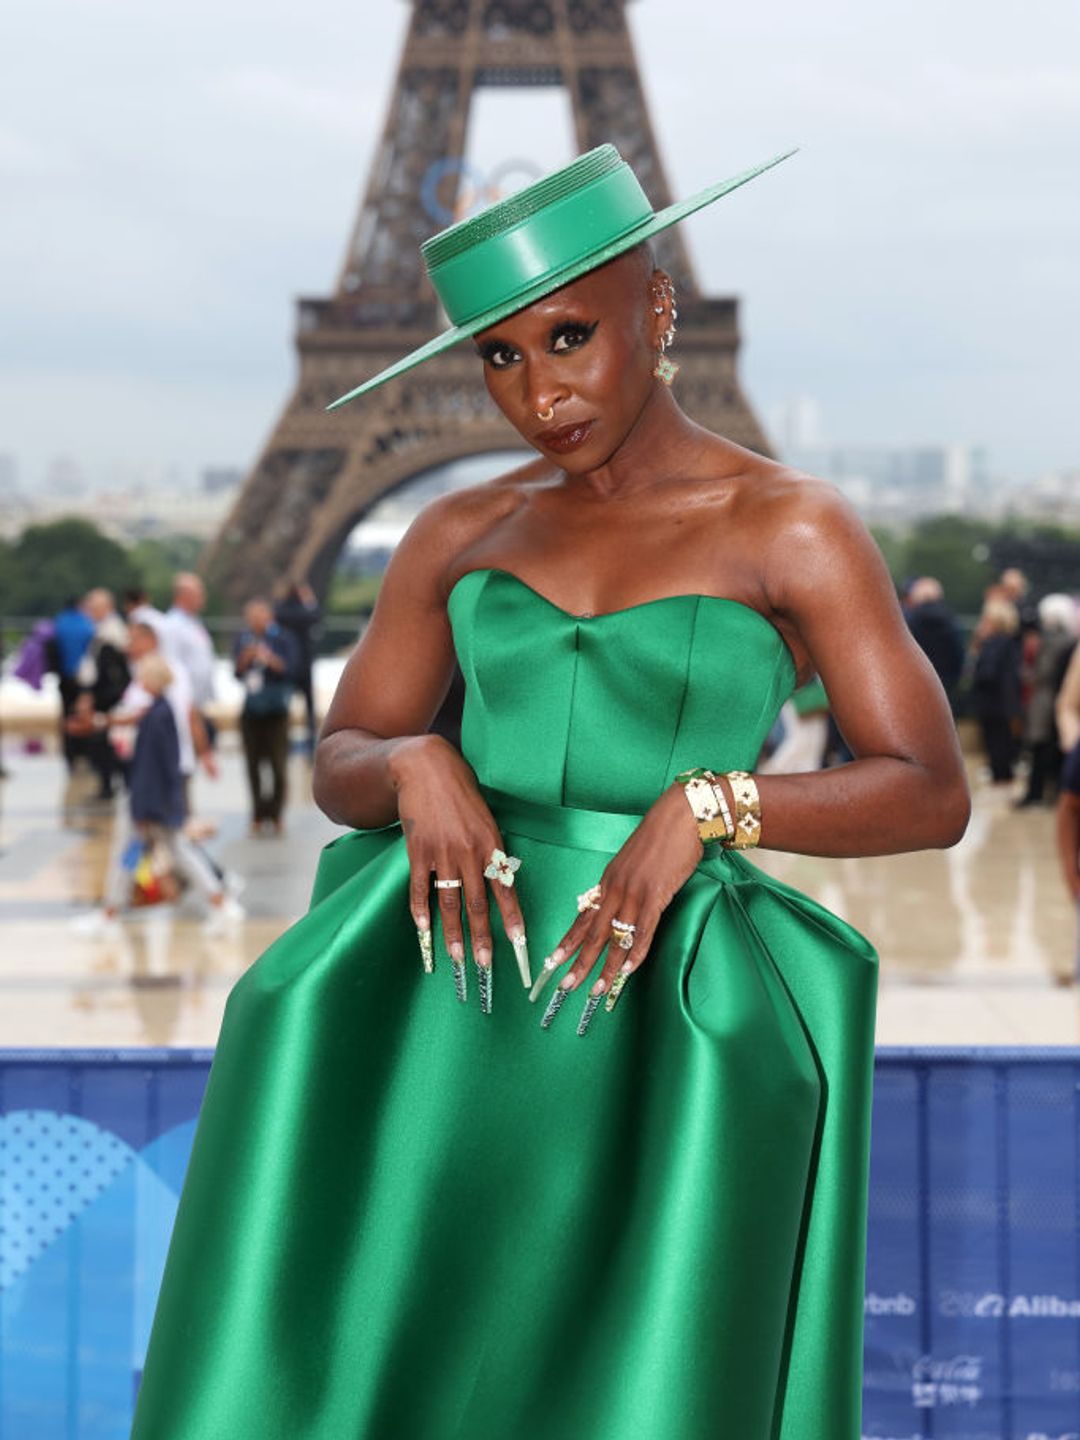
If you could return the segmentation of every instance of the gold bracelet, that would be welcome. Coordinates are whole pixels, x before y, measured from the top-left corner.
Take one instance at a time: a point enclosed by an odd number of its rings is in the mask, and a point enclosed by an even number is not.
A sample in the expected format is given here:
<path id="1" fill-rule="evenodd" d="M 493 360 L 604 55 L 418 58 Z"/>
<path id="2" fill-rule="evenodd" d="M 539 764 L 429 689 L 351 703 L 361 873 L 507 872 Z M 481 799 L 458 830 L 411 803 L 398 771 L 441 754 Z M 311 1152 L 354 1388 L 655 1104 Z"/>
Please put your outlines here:
<path id="1" fill-rule="evenodd" d="M 754 778 L 747 772 L 727 772 L 725 777 L 729 782 L 736 804 L 736 819 L 733 836 L 726 842 L 727 848 L 742 850 L 757 847 L 761 837 L 761 813 L 759 792 Z"/>
<path id="2" fill-rule="evenodd" d="M 684 772 L 676 777 L 676 783 L 681 784 L 698 827 L 699 837 L 704 845 L 719 840 L 725 842 L 731 841 L 735 834 L 735 828 L 727 801 L 714 773 L 708 770 L 693 770 Z"/>

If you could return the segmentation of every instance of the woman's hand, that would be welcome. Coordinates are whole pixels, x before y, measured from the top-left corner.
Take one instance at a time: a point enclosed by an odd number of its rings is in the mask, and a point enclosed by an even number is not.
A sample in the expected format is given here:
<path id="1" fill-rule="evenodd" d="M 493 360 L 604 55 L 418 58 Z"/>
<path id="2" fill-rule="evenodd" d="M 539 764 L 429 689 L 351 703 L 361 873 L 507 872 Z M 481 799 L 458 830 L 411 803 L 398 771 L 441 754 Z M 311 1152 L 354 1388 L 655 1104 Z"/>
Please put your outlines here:
<path id="1" fill-rule="evenodd" d="M 425 970 L 433 970 L 430 906 L 432 880 L 462 882 L 453 888 L 436 887 L 436 894 L 459 1000 L 467 997 L 461 900 L 463 895 L 473 955 L 477 965 L 482 1009 L 491 1012 L 492 943 L 486 873 L 495 851 L 504 849 L 499 829 L 478 790 L 474 773 L 460 754 L 441 737 L 424 734 L 396 747 L 390 769 L 398 796 L 398 811 L 410 860 L 410 907 L 417 929 Z M 492 885 L 505 930 L 513 946 L 524 985 L 531 985 L 525 929 L 513 886 L 492 877 Z"/>
<path id="2" fill-rule="evenodd" d="M 549 975 L 570 957 L 577 956 L 550 1000 L 541 1024 L 547 1027 L 571 991 L 583 983 L 606 945 L 608 949 L 601 973 L 591 987 L 577 1032 L 583 1034 L 603 996 L 608 993 L 608 1009 L 612 1009 L 628 978 L 646 959 L 661 915 L 701 860 L 704 848 L 682 786 L 675 784 L 664 791 L 598 879 L 598 907 L 584 909 L 544 964 L 544 969 L 530 996 L 535 1001 Z M 612 924 L 623 921 L 629 945 L 625 948 L 618 943 Z"/>

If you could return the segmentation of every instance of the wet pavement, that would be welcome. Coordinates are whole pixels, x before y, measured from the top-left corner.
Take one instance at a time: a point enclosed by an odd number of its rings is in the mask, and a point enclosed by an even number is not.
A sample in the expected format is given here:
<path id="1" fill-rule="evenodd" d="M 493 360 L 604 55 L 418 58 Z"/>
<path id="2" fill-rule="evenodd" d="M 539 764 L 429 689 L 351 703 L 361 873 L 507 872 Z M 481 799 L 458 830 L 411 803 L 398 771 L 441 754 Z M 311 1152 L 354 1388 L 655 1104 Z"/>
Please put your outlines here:
<path id="1" fill-rule="evenodd" d="M 214 1044 L 228 991 L 239 975 L 305 909 L 320 847 L 338 832 L 312 804 L 306 760 L 292 757 L 286 834 L 280 838 L 249 838 L 244 777 L 235 736 L 227 736 L 220 779 L 196 781 L 197 813 L 217 828 L 207 847 L 224 868 L 243 879 L 247 919 L 216 936 L 206 934 L 198 900 L 150 908 L 125 918 L 110 937 L 88 938 L 72 931 L 72 919 L 90 910 L 100 895 L 108 853 L 111 812 L 90 802 L 87 782 L 69 785 L 58 757 L 21 754 L 14 740 L 4 749 L 9 778 L 0 782 L 0 1046 L 208 1046 Z M 762 854 L 760 863 L 846 918 L 874 941 L 882 957 L 878 1041 L 887 1044 L 1080 1044 L 1080 991 L 1057 982 L 1073 973 L 1077 921 L 1057 873 L 1052 809 L 1013 810 L 1007 796 L 976 780 L 974 820 L 963 843 L 950 852 L 842 861 Z"/>

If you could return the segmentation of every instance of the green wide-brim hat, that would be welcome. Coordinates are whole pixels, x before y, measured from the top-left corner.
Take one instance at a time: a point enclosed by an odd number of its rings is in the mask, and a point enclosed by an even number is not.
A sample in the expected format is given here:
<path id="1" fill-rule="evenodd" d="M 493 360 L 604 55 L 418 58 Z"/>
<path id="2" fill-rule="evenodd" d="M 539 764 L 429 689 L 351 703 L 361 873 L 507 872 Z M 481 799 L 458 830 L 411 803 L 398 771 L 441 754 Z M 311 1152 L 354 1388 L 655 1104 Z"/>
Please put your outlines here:
<path id="1" fill-rule="evenodd" d="M 451 325 L 448 329 L 330 404 L 331 411 L 402 374 L 613 259 L 753 179 L 795 153 L 792 149 L 658 212 L 654 211 L 630 166 L 612 144 L 604 144 L 487 209 L 436 234 L 420 248 L 432 284 Z"/>

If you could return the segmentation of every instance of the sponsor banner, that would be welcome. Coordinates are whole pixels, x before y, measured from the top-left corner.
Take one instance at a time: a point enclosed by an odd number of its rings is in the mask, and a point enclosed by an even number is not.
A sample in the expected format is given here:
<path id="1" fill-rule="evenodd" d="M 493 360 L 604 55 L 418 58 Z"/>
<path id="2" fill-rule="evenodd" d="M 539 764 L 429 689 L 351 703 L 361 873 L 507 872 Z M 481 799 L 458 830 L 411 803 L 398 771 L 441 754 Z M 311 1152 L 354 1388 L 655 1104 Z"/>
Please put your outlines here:
<path id="1" fill-rule="evenodd" d="M 885 1051 L 878 1054 L 875 1079 L 865 1297 L 864 1440 L 1080 1440 L 1080 1051 Z M 126 1052 L 0 1052 L 0 1207 L 5 1221 L 0 1230 L 0 1436 L 80 1439 L 79 1395 L 95 1394 L 93 1440 L 126 1440 L 167 1245 L 210 1061 L 209 1052 L 141 1051 Z M 93 1325 L 93 1345 L 75 1343 Z"/>
<path id="2" fill-rule="evenodd" d="M 1080 1429 L 1080 1059 L 1077 1051 L 938 1053 L 880 1051 L 875 1078 L 865 1302 L 864 1436 L 869 1440 L 946 1436 L 951 1440 L 1062 1440 Z"/>

